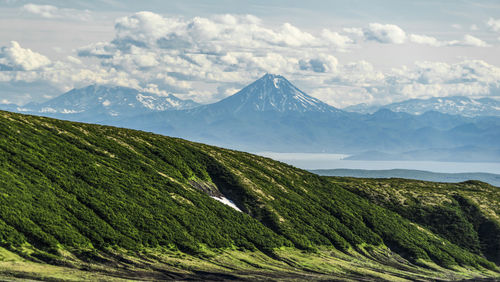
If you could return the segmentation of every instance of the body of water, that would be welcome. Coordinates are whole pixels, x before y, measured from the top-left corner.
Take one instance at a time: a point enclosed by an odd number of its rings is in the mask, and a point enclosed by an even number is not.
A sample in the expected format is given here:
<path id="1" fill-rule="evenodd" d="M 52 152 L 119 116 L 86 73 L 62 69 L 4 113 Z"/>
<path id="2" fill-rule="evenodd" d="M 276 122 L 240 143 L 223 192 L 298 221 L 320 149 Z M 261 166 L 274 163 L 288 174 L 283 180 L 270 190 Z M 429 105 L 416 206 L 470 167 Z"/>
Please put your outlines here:
<path id="1" fill-rule="evenodd" d="M 379 170 L 399 169 L 420 170 L 443 173 L 468 173 L 479 172 L 500 174 L 500 163 L 462 162 L 449 162 L 427 161 L 374 161 L 352 160 L 344 160 L 349 155 L 341 154 L 303 153 L 287 153 L 265 152 L 259 152 L 254 154 L 256 154 L 286 163 L 296 167 L 309 170 L 318 169 L 341 169 L 339 168 L 350 169 Z"/>

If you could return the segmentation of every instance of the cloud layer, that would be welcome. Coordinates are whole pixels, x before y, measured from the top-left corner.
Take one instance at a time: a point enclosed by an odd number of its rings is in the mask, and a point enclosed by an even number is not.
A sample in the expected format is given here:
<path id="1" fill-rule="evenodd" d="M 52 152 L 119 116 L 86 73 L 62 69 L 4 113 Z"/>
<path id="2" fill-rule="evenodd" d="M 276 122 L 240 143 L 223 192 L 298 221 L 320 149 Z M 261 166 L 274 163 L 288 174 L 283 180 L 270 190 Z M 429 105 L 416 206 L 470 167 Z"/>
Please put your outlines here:
<path id="1" fill-rule="evenodd" d="M 189 19 L 178 17 L 167 17 L 150 12 L 140 12 L 116 20 L 114 40 L 95 43 L 79 48 L 73 56 L 58 60 L 51 60 L 43 55 L 21 46 L 16 42 L 0 49 L 0 85 L 30 84 L 42 89 L 53 88 L 52 92 L 46 90 L 43 94 L 48 95 L 91 84 L 113 84 L 143 89 L 161 94 L 173 93 L 182 98 L 191 98 L 201 102 L 213 102 L 224 97 L 267 72 L 283 74 L 313 95 L 335 106 L 344 106 L 360 103 L 384 103 L 419 97 L 462 95 L 474 95 L 478 96 L 499 95 L 500 69 L 481 60 L 467 60 L 453 64 L 437 62 L 418 62 L 413 66 L 396 68 L 388 70 L 378 70 L 368 61 L 339 61 L 339 54 L 364 48 L 364 44 L 426 45 L 438 48 L 443 47 L 467 46 L 471 48 L 488 47 L 492 45 L 470 34 L 465 34 L 461 40 L 442 40 L 428 35 L 408 33 L 395 24 L 371 23 L 364 27 L 351 27 L 340 29 L 326 28 L 306 31 L 288 22 L 271 28 L 260 19 L 251 15 L 221 15 L 210 17 L 196 17 Z M 64 10 L 54 7 L 29 4 L 24 6 L 25 11 L 47 18 L 62 17 Z M 26 96 L 21 96 L 8 99 L 21 102 Z M 494 29 L 494 21 L 489 26 Z"/>
<path id="2" fill-rule="evenodd" d="M 400 27 L 396 25 L 390 24 L 370 23 L 368 27 L 364 31 L 364 35 L 367 40 L 371 40 L 383 43 L 403 44 L 406 40 L 406 33 Z"/>
<path id="3" fill-rule="evenodd" d="M 59 8 L 55 6 L 49 5 L 41 5 L 30 3 L 22 6 L 21 11 L 37 16 L 48 19 L 63 19 L 78 20 L 82 20 L 86 21 L 91 19 L 91 15 L 90 11 L 86 10 L 82 11 L 82 10 L 71 9 L 65 8 Z"/>
<path id="4" fill-rule="evenodd" d="M 489 18 L 487 22 L 488 27 L 492 30 L 496 32 L 499 32 L 500 30 L 500 19 Z"/>
<path id="5" fill-rule="evenodd" d="M 11 41 L 10 46 L 0 47 L 0 69 L 8 70 L 12 70 L 31 71 L 48 65 L 52 62 L 45 56 L 35 52 L 29 49 L 23 48 L 15 41 Z"/>

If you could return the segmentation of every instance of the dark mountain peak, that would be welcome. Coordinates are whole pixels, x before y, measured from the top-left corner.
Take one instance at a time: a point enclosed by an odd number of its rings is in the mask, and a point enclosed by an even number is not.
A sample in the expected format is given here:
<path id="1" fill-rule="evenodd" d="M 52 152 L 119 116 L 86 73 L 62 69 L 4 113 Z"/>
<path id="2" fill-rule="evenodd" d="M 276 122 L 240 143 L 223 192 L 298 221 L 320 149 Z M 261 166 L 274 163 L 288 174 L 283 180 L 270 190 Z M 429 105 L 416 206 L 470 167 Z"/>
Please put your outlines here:
<path id="1" fill-rule="evenodd" d="M 282 76 L 274 74 L 267 73 L 254 82 L 244 88 L 235 94 L 213 105 L 217 107 L 222 107 L 230 109 L 234 109 L 235 112 L 258 111 L 267 112 L 271 111 L 276 112 L 338 112 L 339 110 L 315 98 L 308 95 L 299 89 Z"/>
<path id="2" fill-rule="evenodd" d="M 254 82 L 255 83 L 259 84 L 264 87 L 274 88 L 276 89 L 280 89 L 280 87 L 290 88 L 294 88 L 298 89 L 285 78 L 283 76 L 275 74 L 266 73 L 266 74 L 259 79 Z"/>
<path id="3" fill-rule="evenodd" d="M 403 112 L 397 112 L 390 110 L 392 109 L 385 108 L 381 108 L 371 115 L 373 118 L 391 120 L 391 119 L 395 119 L 406 118 L 411 117 L 411 115 L 407 113 Z"/>
<path id="4" fill-rule="evenodd" d="M 94 94 L 99 93 L 110 93 L 114 94 L 119 93 L 117 92 L 123 93 L 126 95 L 134 95 L 140 92 L 139 90 L 132 88 L 123 86 L 107 84 L 92 84 L 85 87 L 79 88 L 74 88 L 72 91 L 80 93 Z"/>
<path id="5" fill-rule="evenodd" d="M 267 81 L 272 82 L 275 87 L 278 88 L 279 88 L 279 83 L 285 83 L 292 84 L 282 76 L 277 74 L 273 74 L 267 73 L 259 79 L 256 81 Z M 276 81 L 276 85 L 275 83 Z"/>
<path id="6" fill-rule="evenodd" d="M 261 79 L 269 79 L 280 78 L 284 78 L 284 77 L 278 74 L 266 73 L 265 75 L 260 78 Z"/>

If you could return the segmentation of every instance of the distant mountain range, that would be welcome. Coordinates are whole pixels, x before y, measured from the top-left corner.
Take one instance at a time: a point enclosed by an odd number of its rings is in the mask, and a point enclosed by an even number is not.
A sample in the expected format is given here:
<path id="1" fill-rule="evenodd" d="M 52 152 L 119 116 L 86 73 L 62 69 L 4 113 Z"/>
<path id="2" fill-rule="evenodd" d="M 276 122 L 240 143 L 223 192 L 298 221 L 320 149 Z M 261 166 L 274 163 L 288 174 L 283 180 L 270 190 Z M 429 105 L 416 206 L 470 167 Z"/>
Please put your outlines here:
<path id="1" fill-rule="evenodd" d="M 500 101 L 489 98 L 484 98 L 476 99 L 460 96 L 455 96 L 453 97 L 435 97 L 427 99 L 413 99 L 381 106 L 376 106 L 364 104 L 358 104 L 344 108 L 346 111 L 366 114 L 369 113 L 373 113 L 381 109 L 388 109 L 395 112 L 404 112 L 416 115 L 419 115 L 429 111 L 435 111 L 447 114 L 458 115 L 469 117 L 482 116 L 500 116 Z"/>
<path id="2" fill-rule="evenodd" d="M 183 111 L 172 111 L 160 112 L 123 120 L 116 124 L 212 144 L 248 151 L 303 152 L 324 152 L 362 154 L 367 151 L 376 151 L 382 154 L 391 154 L 392 159 L 404 153 L 425 150 L 452 150 L 454 159 L 465 161 L 495 161 L 500 155 L 500 146 L 496 140 L 500 140 L 500 118 L 490 117 L 466 117 L 433 112 L 427 112 L 421 115 L 414 115 L 382 109 L 372 114 L 361 114 L 347 112 L 328 105 L 302 92 L 283 77 L 278 75 L 267 74 L 234 95 L 215 103 Z M 425 155 L 433 160 L 446 159 L 445 152 Z M 472 148 L 483 153 L 475 155 L 467 153 L 461 154 L 462 148 Z"/>
<path id="3" fill-rule="evenodd" d="M 70 120 L 97 123 L 137 129 L 245 151 L 306 152 L 346 153 L 357 159 L 388 159 L 476 161 L 500 161 L 500 117 L 472 117 L 429 111 L 418 115 L 382 109 L 370 114 L 353 113 L 336 108 L 306 94 L 280 75 L 266 74 L 237 93 L 213 104 L 199 105 L 192 101 L 181 100 L 172 95 L 165 97 L 121 87 L 90 86 L 86 88 L 76 89 L 45 103 L 28 105 L 21 109 L 23 113 L 31 113 Z"/>
<path id="4" fill-rule="evenodd" d="M 123 120 L 116 125 L 127 125 L 133 128 L 151 131 L 217 145 L 245 150 L 311 151 L 328 149 L 335 146 L 342 146 L 344 142 L 336 138 L 332 141 L 331 134 L 332 130 L 351 130 L 351 117 L 359 115 L 342 111 L 304 93 L 280 75 L 267 74 L 233 95 L 213 104 L 205 105 L 185 111 L 176 111 L 160 112 Z"/>
<path id="5" fill-rule="evenodd" d="M 25 113 L 34 113 L 52 117 L 89 122 L 107 123 L 112 120 L 135 116 L 158 111 L 179 110 L 193 108 L 200 105 L 192 100 L 182 100 L 173 95 L 161 96 L 152 93 L 142 92 L 131 88 L 116 86 L 92 85 L 87 87 L 78 89 L 74 89 L 55 98 L 43 103 L 31 103 L 21 107 L 16 107 L 11 104 L 0 108 Z"/>

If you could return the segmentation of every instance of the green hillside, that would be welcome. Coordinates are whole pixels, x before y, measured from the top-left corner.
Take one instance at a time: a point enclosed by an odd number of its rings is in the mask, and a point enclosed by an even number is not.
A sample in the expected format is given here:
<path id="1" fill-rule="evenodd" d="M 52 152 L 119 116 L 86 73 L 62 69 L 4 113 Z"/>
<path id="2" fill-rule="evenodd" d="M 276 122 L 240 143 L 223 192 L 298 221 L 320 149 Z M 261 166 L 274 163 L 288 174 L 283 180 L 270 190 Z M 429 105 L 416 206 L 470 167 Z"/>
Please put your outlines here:
<path id="1" fill-rule="evenodd" d="M 376 193 L 363 193 L 363 187 L 375 187 L 380 180 L 367 180 L 363 183 L 352 179 L 323 177 L 262 157 L 138 131 L 0 112 L 0 275 L 11 278 L 56 279 L 221 279 L 327 279 L 333 277 L 340 279 L 458 279 L 499 276 L 498 257 L 487 251 L 498 247 L 498 237 L 483 234 L 497 231 L 499 199 L 497 191 L 490 187 L 494 197 L 488 207 L 462 196 L 463 185 L 446 184 L 448 188 L 458 191 L 449 207 L 455 214 L 446 209 L 426 210 L 426 206 L 414 204 L 411 211 L 373 199 Z M 440 214 L 440 223 L 456 219 L 456 229 L 450 230 L 416 215 L 423 211 Z M 232 200 L 243 213 L 221 203 L 209 196 L 224 197 Z M 420 193 L 418 181 L 406 181 L 408 189 L 415 186 L 414 193 Z M 464 232 L 464 238 L 455 238 L 453 231 Z M 482 232 L 483 221 L 493 228 Z"/>
<path id="2" fill-rule="evenodd" d="M 332 177 L 331 181 L 338 184 L 359 195 L 369 199 L 374 203 L 387 208 L 398 213 L 404 217 L 423 226 L 467 250 L 479 254 L 500 265 L 500 188 L 478 181 L 467 181 L 456 184 L 429 182 L 400 179 L 370 179 L 340 178 Z"/>

